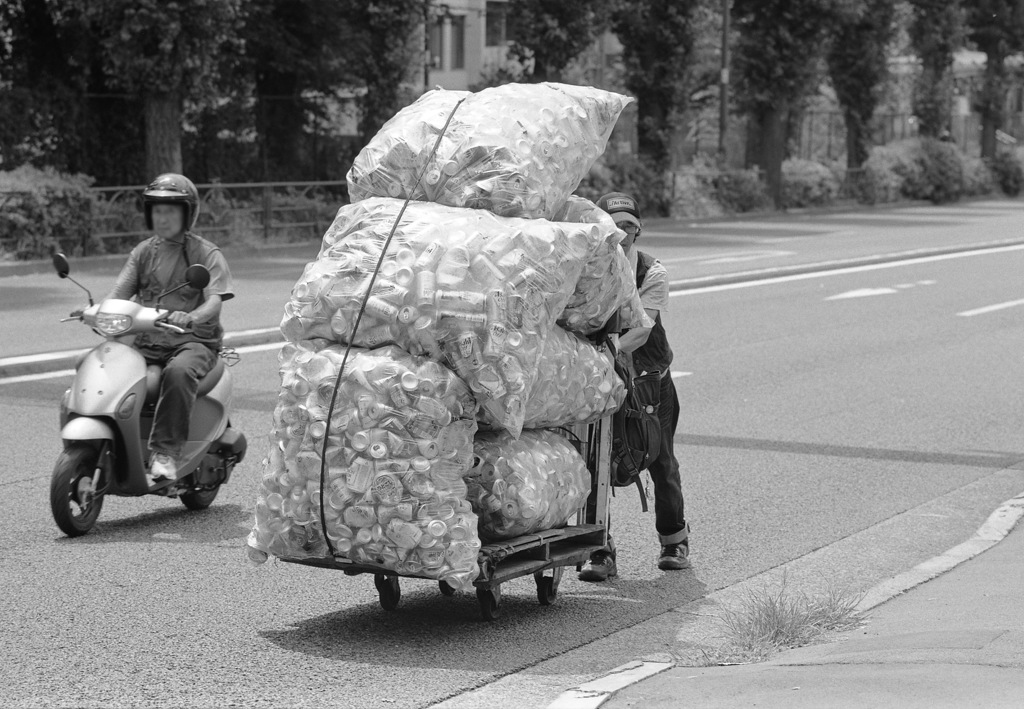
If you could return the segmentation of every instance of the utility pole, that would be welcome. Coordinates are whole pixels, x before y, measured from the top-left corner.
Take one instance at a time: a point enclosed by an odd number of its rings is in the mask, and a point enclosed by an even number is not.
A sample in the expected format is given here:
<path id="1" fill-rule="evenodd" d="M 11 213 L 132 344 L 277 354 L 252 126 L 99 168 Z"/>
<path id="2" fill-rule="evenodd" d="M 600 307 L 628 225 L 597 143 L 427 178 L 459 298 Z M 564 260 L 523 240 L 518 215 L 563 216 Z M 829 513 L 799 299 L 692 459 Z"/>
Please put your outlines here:
<path id="1" fill-rule="evenodd" d="M 729 68 L 730 0 L 721 0 L 722 20 L 721 53 L 720 86 L 719 136 L 718 145 L 718 154 L 720 162 L 724 165 L 726 157 L 726 140 L 728 129 L 729 101 Z"/>

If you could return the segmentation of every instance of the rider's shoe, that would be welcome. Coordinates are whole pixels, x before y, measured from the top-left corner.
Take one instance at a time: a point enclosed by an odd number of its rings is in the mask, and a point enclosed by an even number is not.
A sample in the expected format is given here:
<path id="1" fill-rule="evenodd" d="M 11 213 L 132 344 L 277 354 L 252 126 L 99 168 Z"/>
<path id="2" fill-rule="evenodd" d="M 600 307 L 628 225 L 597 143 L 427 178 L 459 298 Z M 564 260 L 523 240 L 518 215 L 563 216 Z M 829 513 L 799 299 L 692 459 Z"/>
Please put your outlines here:
<path id="1" fill-rule="evenodd" d="M 681 570 L 691 568 L 691 563 L 689 559 L 689 548 L 688 539 L 680 543 L 664 545 L 658 562 L 658 568 L 662 570 Z"/>
<path id="2" fill-rule="evenodd" d="M 595 552 L 584 568 L 579 574 L 579 579 L 583 581 L 594 582 L 602 582 L 609 578 L 617 575 L 617 568 L 615 559 L 613 555 L 606 552 Z"/>
<path id="3" fill-rule="evenodd" d="M 176 464 L 172 456 L 164 453 L 155 453 L 152 457 L 149 473 L 147 477 L 151 485 L 158 484 L 167 481 L 175 481 L 177 471 Z"/>

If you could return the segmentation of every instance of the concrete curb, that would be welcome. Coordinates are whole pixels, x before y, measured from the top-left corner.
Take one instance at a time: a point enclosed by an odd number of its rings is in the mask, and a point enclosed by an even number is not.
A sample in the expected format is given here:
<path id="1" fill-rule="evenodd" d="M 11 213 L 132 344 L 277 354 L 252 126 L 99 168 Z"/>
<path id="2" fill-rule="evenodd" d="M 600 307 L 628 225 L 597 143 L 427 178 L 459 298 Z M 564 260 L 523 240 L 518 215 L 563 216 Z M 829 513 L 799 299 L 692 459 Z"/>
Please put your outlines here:
<path id="1" fill-rule="evenodd" d="M 912 569 L 880 583 L 868 590 L 856 607 L 856 612 L 863 613 L 951 570 L 994 546 L 1007 537 L 1024 515 L 1024 491 L 999 506 L 968 540 L 916 566 Z M 675 666 L 673 661 L 659 662 L 638 660 L 618 667 L 601 676 L 562 693 L 547 709 L 595 709 L 621 690 Z M 703 600 L 723 593 L 729 589 L 720 589 Z M 750 583 L 751 578 L 738 585 Z"/>
<path id="2" fill-rule="evenodd" d="M 92 349 L 91 347 L 78 349 L 12 357 L 0 359 L 0 379 L 73 369 L 79 357 Z M 271 327 L 226 333 L 224 339 L 225 347 L 237 348 L 283 341 L 283 337 L 278 327 Z"/>
<path id="3" fill-rule="evenodd" d="M 933 558 L 921 563 L 910 570 L 885 581 L 868 590 L 856 608 L 858 612 L 865 612 L 913 588 L 945 573 L 996 545 L 1010 533 L 1024 514 L 1024 491 L 1021 494 L 1005 502 L 993 512 L 983 525 L 966 541 Z"/>
<path id="4" fill-rule="evenodd" d="M 674 662 L 635 661 L 616 668 L 603 676 L 565 692 L 549 705 L 547 709 L 596 709 L 621 689 L 649 678 L 675 666 Z"/>

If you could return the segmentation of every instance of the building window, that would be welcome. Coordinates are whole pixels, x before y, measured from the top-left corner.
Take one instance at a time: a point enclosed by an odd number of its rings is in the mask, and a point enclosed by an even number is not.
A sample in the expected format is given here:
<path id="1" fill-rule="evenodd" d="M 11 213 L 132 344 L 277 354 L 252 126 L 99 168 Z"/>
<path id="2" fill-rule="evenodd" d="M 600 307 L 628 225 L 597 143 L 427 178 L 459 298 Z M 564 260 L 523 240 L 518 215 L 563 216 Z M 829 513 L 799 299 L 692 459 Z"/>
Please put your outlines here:
<path id="1" fill-rule="evenodd" d="M 444 45 L 443 18 L 438 18 L 430 25 L 430 59 L 431 67 L 435 69 L 443 69 Z"/>
<path id="2" fill-rule="evenodd" d="M 451 69 L 458 70 L 465 69 L 466 23 L 466 16 L 452 16 L 450 20 L 452 53 L 450 58 L 451 62 Z"/>
<path id="3" fill-rule="evenodd" d="M 485 18 L 485 43 L 488 47 L 505 45 L 507 41 L 507 25 L 506 21 L 507 7 L 505 2 L 486 1 Z"/>

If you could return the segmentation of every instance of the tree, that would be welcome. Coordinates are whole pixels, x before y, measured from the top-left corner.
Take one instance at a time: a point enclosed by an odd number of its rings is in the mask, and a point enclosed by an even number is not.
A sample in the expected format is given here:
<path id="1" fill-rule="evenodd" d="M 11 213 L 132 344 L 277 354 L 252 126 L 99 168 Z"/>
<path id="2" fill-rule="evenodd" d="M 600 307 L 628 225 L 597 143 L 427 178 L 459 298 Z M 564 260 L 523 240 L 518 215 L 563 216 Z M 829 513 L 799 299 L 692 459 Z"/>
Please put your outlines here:
<path id="1" fill-rule="evenodd" d="M 953 83 L 952 78 L 953 53 L 961 44 L 963 36 L 963 11 L 960 0 L 909 0 L 913 10 L 909 33 L 912 45 L 921 64 L 921 73 L 915 86 L 914 110 L 919 122 L 919 132 L 922 136 L 937 137 L 950 128 Z"/>
<path id="2" fill-rule="evenodd" d="M 237 36 L 242 24 L 241 0 L 76 0 L 79 10 L 90 22 L 101 41 L 104 71 L 124 90 L 141 95 L 143 100 L 146 143 L 146 171 L 149 176 L 168 171 L 182 172 L 181 136 L 183 103 L 187 98 L 212 94 L 223 68 L 223 61 L 236 57 L 238 48 Z"/>
<path id="3" fill-rule="evenodd" d="M 263 180 L 297 179 L 304 176 L 306 162 L 303 147 L 309 114 L 320 115 L 320 105 L 310 99 L 310 94 L 329 94 L 341 86 L 355 83 L 346 49 L 352 42 L 352 33 L 345 12 L 340 12 L 336 4 L 313 0 L 250 0 L 244 36 L 247 70 L 256 93 L 255 124 L 259 135 Z"/>
<path id="4" fill-rule="evenodd" d="M 859 168 L 867 158 L 869 149 L 869 127 L 880 98 L 879 93 L 888 72 L 888 48 L 895 35 L 895 0 L 865 0 L 862 4 L 850 12 L 839 12 L 827 55 L 830 78 L 843 112 L 846 129 L 847 163 L 848 168 Z"/>
<path id="5" fill-rule="evenodd" d="M 587 49 L 607 27 L 613 0 L 509 0 L 507 10 L 508 33 L 512 40 L 509 53 L 521 62 L 533 61 L 532 81 L 559 81 L 561 73 L 569 63 Z"/>
<path id="6" fill-rule="evenodd" d="M 1024 49 L 1024 0 L 978 0 L 967 6 L 966 22 L 969 39 L 986 55 L 985 80 L 976 107 L 982 118 L 981 154 L 988 159 L 996 156 L 996 131 L 1003 126 L 1007 78 L 1006 57 L 1010 54 Z"/>
<path id="7" fill-rule="evenodd" d="M 759 166 L 764 172 L 769 194 L 777 205 L 781 203 L 782 189 L 781 167 L 786 155 L 790 119 L 808 93 L 815 90 L 822 74 L 821 65 L 825 43 L 839 0 L 734 0 L 732 15 L 737 34 L 733 66 L 737 75 L 737 104 L 748 116 L 747 164 Z"/>
<path id="8" fill-rule="evenodd" d="M 359 130 L 363 140 L 368 141 L 376 132 L 403 104 L 411 91 L 414 60 L 422 50 L 424 3 L 431 0 L 381 0 L 371 3 L 360 0 L 346 0 L 337 3 L 336 12 L 343 14 L 353 32 L 345 47 L 351 70 L 365 90 L 360 100 L 361 112 Z"/>
<path id="9" fill-rule="evenodd" d="M 671 160 L 670 145 L 676 119 L 686 109 L 689 92 L 687 85 L 688 67 L 694 48 L 693 15 L 698 0 L 621 0 L 612 17 L 612 27 L 623 46 L 623 59 L 626 73 L 625 86 L 637 99 L 639 153 L 660 170 L 667 168 Z"/>

